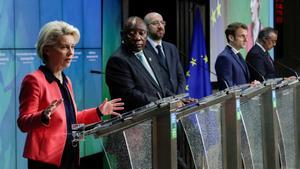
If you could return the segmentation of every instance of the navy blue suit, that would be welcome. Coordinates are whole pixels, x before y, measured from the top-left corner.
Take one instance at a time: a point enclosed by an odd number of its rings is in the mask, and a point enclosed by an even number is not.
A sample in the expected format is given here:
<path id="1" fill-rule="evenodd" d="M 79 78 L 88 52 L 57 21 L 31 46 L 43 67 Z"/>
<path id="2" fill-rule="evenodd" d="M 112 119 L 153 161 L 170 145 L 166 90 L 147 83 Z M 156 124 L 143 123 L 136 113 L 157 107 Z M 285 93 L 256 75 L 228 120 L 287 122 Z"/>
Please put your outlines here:
<path id="1" fill-rule="evenodd" d="M 129 111 L 134 109 L 145 105 L 153 101 L 160 99 L 159 97 L 168 97 L 163 87 L 163 81 L 159 73 L 160 69 L 154 55 L 150 51 L 144 50 L 144 54 L 147 60 L 155 75 L 159 85 L 155 81 L 150 74 L 143 65 L 134 54 L 133 52 L 127 50 L 125 46 L 121 45 L 121 47 L 109 58 L 106 69 L 106 82 L 109 88 L 111 98 L 122 98 L 124 102 L 124 112 Z"/>
<path id="2" fill-rule="evenodd" d="M 166 59 L 166 65 L 163 65 L 160 61 L 159 63 L 161 71 L 160 75 L 161 75 L 164 81 L 165 90 L 166 89 L 168 89 L 168 93 L 172 92 L 172 95 L 177 94 L 185 93 L 185 88 L 186 84 L 184 72 L 181 64 L 179 54 L 177 48 L 172 44 L 168 42 L 162 41 L 162 46 Z M 145 50 L 150 50 L 159 62 L 159 56 L 151 45 L 149 41 L 148 40 L 146 46 Z"/>
<path id="3" fill-rule="evenodd" d="M 246 63 L 244 59 L 239 59 L 238 55 L 233 52 L 231 48 L 232 47 L 226 46 L 225 48 L 218 56 L 215 64 L 215 68 L 218 80 L 218 86 L 220 90 L 222 90 L 228 87 L 249 83 L 249 72 Z"/>
<path id="4" fill-rule="evenodd" d="M 251 64 L 252 65 L 248 66 L 250 73 L 250 77 L 251 81 L 253 80 L 257 80 L 261 81 L 265 80 L 261 77 L 262 75 L 265 79 L 276 78 L 276 72 L 275 67 L 272 60 L 269 55 L 268 52 L 264 52 L 262 48 L 256 44 L 250 49 L 250 50 L 248 53 L 246 58 L 247 64 Z"/>

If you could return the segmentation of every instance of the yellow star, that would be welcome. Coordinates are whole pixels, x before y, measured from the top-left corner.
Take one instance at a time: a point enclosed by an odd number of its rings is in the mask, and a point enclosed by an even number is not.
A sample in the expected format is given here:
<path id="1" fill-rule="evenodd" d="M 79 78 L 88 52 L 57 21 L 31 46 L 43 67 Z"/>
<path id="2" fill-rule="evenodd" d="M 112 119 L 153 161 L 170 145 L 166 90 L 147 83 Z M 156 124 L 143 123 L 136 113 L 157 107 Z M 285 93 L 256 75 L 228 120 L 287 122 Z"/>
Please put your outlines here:
<path id="1" fill-rule="evenodd" d="M 216 6 L 217 17 L 220 17 L 221 15 L 221 5 L 219 1 L 218 0 L 217 8 Z"/>
<path id="2" fill-rule="evenodd" d="M 216 15 L 215 17 L 216 11 L 214 10 L 212 10 L 211 17 L 210 18 L 213 26 L 216 22 Z"/>
<path id="3" fill-rule="evenodd" d="M 185 90 L 188 91 L 189 91 L 189 85 L 186 85 Z"/>
<path id="4" fill-rule="evenodd" d="M 193 66 L 197 65 L 196 61 L 198 61 L 194 58 L 192 58 L 192 60 L 190 62 L 192 65 Z"/>
<path id="5" fill-rule="evenodd" d="M 190 77 L 190 71 L 187 71 L 186 74 L 187 77 Z"/>
<path id="6" fill-rule="evenodd" d="M 206 54 L 205 57 L 203 59 L 206 64 L 208 62 L 208 58 Z"/>

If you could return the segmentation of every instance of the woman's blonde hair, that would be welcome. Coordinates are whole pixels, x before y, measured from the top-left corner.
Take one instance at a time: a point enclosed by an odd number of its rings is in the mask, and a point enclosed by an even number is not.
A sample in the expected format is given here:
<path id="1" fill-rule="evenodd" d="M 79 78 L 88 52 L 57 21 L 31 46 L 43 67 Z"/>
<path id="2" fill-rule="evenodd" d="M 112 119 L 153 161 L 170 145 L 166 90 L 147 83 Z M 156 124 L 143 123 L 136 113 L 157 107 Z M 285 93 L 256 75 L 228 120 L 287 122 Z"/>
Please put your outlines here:
<path id="1" fill-rule="evenodd" d="M 36 45 L 36 50 L 38 55 L 42 60 L 44 64 L 46 61 L 45 55 L 44 52 L 44 47 L 47 46 L 55 45 L 58 42 L 59 38 L 65 35 L 71 35 L 73 36 L 75 40 L 75 44 L 77 44 L 79 42 L 80 38 L 80 33 L 78 29 L 72 25 L 69 24 L 63 21 L 52 21 L 47 23 L 41 28 Z"/>

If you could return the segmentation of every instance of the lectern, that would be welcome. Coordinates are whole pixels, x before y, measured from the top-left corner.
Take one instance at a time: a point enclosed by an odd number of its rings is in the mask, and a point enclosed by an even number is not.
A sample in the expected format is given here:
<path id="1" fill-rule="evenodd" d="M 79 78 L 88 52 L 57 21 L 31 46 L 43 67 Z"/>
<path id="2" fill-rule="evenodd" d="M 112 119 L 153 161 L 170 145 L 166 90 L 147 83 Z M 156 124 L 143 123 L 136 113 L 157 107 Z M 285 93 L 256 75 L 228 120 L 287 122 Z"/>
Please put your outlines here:
<path id="1" fill-rule="evenodd" d="M 124 113 L 121 117 L 117 117 L 98 123 L 87 125 L 75 125 L 73 128 L 73 132 L 74 142 L 83 140 L 86 135 L 93 135 L 96 137 L 104 137 L 104 150 L 110 166 L 110 168 L 122 168 L 120 169 L 129 168 L 136 168 L 173 169 L 177 169 L 177 154 L 176 111 L 175 113 L 176 105 L 182 98 L 187 95 L 183 94 L 162 99 L 129 112 Z"/>

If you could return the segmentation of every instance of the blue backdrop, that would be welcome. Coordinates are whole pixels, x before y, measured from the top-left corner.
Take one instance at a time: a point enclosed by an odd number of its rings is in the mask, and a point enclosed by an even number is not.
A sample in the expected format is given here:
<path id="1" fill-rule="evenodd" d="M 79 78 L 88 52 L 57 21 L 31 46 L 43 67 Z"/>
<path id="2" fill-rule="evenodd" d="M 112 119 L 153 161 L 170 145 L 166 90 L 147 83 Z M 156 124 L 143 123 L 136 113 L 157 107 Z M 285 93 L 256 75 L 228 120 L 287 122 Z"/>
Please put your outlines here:
<path id="1" fill-rule="evenodd" d="M 0 5 L 0 100 L 0 169 L 23 169 L 27 168 L 27 160 L 22 157 L 26 134 L 20 132 L 16 124 L 16 120 L 18 116 L 18 98 L 21 81 L 26 74 L 35 70 L 41 63 L 35 51 L 35 43 L 41 26 L 50 21 L 57 20 L 63 20 L 79 28 L 81 35 L 81 39 L 75 50 L 75 56 L 70 67 L 65 72 L 72 80 L 76 101 L 79 109 L 94 107 L 98 105 L 103 99 L 102 92 L 103 81 L 101 76 L 90 74 L 91 69 L 102 70 L 105 64 L 107 59 L 102 57 L 104 55 L 108 57 L 111 51 L 107 52 L 103 52 L 103 40 L 102 35 L 104 30 L 109 33 L 109 37 L 113 42 L 106 42 L 106 46 L 113 50 L 118 46 L 119 40 L 121 19 L 113 19 L 120 18 L 120 0 L 22 0 L 1 0 Z M 88 138 L 81 146 L 81 156 L 88 155 L 102 150 L 96 139 Z M 111 25 L 115 32 L 107 31 Z M 107 17 L 115 20 L 103 19 Z M 102 9 L 105 9 L 105 14 Z"/>

